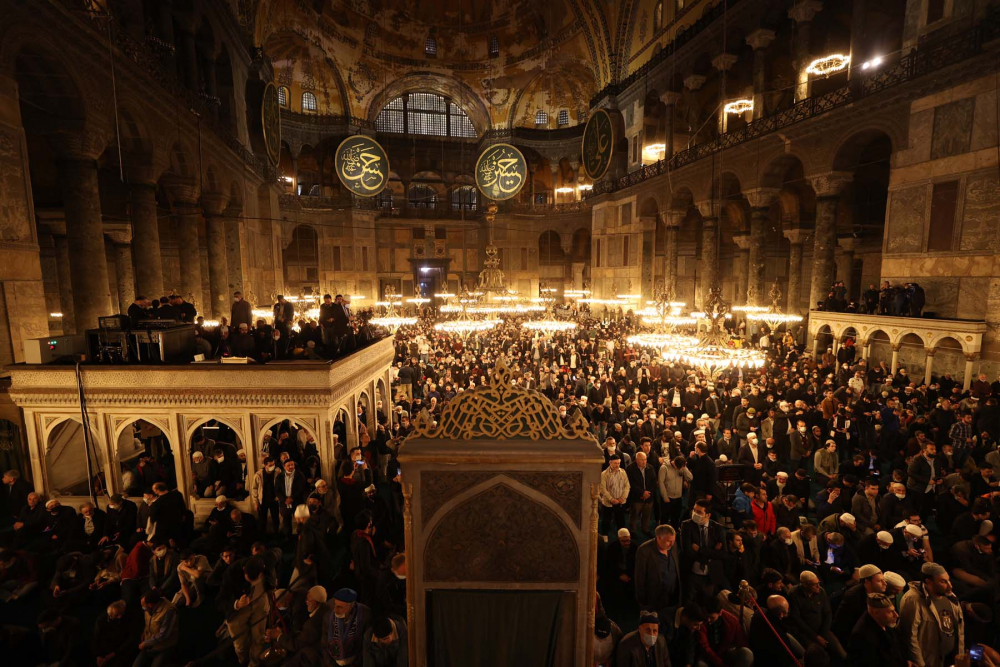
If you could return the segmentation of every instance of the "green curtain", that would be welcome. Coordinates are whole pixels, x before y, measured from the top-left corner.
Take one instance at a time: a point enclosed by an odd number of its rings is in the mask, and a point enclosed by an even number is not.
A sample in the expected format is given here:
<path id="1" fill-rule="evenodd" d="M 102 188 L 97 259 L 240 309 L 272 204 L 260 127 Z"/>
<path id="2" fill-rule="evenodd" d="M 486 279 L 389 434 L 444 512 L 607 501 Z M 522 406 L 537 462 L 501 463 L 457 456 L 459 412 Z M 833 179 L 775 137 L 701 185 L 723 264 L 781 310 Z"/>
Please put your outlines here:
<path id="1" fill-rule="evenodd" d="M 560 646 L 560 642 L 572 641 L 572 632 L 568 638 L 562 616 L 573 613 L 572 595 L 562 591 L 522 591 L 516 592 L 475 590 L 471 591 L 435 590 L 428 593 L 429 616 L 431 620 L 428 639 L 429 663 L 435 667 L 508 667 L 554 667 L 558 655 L 572 654 L 572 646 Z"/>

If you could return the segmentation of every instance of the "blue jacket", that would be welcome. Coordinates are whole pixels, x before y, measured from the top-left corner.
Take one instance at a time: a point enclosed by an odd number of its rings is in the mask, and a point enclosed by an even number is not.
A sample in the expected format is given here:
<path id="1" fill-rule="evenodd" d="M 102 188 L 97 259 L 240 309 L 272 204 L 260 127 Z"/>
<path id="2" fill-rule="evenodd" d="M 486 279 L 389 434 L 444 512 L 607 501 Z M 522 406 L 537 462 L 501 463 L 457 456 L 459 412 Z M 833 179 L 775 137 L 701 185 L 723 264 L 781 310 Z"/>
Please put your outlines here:
<path id="1" fill-rule="evenodd" d="M 742 489 L 737 489 L 732 503 L 732 507 L 743 515 L 747 519 L 754 519 L 751 503 L 752 501 L 750 497 L 743 493 Z"/>

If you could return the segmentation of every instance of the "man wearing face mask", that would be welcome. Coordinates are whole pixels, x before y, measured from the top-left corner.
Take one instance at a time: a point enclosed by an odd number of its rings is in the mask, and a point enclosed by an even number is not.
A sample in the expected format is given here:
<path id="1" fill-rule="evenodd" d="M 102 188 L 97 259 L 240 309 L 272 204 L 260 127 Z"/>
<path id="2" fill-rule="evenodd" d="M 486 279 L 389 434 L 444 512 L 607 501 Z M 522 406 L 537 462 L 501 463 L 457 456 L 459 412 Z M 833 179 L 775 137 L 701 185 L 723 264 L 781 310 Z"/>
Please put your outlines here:
<path id="1" fill-rule="evenodd" d="M 407 665 L 407 626 L 403 617 L 396 615 L 375 617 L 371 625 L 364 635 L 363 663 L 365 667 L 401 667 Z"/>
<path id="2" fill-rule="evenodd" d="M 269 514 L 276 534 L 279 529 L 279 508 L 276 498 L 275 483 L 276 469 L 275 460 L 269 456 L 265 456 L 262 461 L 262 466 L 254 475 L 251 485 L 250 493 L 253 503 L 261 533 L 267 535 L 267 524 Z"/>
<path id="3" fill-rule="evenodd" d="M 711 520 L 711 506 L 709 501 L 702 499 L 696 501 L 692 509 L 691 518 L 681 523 L 680 534 L 682 548 L 682 572 L 686 581 L 690 582 L 685 591 L 688 600 L 694 600 L 697 594 L 714 595 L 719 587 L 725 583 L 723 560 L 725 556 L 724 546 L 726 541 L 724 528 L 719 524 Z"/>
<path id="4" fill-rule="evenodd" d="M 667 643 L 659 633 L 660 620 L 656 612 L 643 611 L 640 615 L 638 629 L 624 636 L 619 643 L 617 651 L 617 667 L 667 667 L 671 665 Z"/>
<path id="5" fill-rule="evenodd" d="M 900 645 L 898 625 L 899 617 L 891 599 L 882 593 L 869 593 L 866 597 L 866 611 L 859 617 L 850 634 L 848 645 L 849 664 L 864 667 L 885 667 L 889 665 L 900 665 L 908 664 Z"/>
<path id="6" fill-rule="evenodd" d="M 176 552 L 170 549 L 166 539 L 158 538 L 154 541 L 153 554 L 149 562 L 149 589 L 159 591 L 166 599 L 172 597 L 180 588 L 180 583 L 178 578 L 177 567 L 179 563 L 179 558 Z"/>
<path id="7" fill-rule="evenodd" d="M 615 659 L 615 650 L 622 636 L 622 630 L 610 619 L 605 614 L 596 619 L 593 643 L 594 649 L 592 667 L 609 667 Z"/>

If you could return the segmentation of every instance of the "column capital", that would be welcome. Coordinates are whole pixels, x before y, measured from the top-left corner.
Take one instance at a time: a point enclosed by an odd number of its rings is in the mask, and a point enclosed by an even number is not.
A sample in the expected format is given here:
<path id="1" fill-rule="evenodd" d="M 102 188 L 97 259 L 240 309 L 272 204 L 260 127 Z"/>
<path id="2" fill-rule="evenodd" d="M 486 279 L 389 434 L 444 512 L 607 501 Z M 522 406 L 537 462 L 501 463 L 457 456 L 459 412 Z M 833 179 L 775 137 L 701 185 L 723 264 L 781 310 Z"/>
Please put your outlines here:
<path id="1" fill-rule="evenodd" d="M 675 106 L 680 101 L 681 97 L 681 93 L 670 91 L 666 91 L 668 92 L 661 93 L 659 98 L 661 102 L 668 106 Z"/>
<path id="2" fill-rule="evenodd" d="M 104 229 L 104 235 L 113 243 L 119 245 L 127 245 L 131 244 L 133 237 L 131 226 L 126 224 L 113 229 Z"/>
<path id="3" fill-rule="evenodd" d="M 936 347 L 926 347 L 924 348 L 926 356 L 930 357 L 934 357 L 936 353 L 937 349 Z"/>
<path id="4" fill-rule="evenodd" d="M 229 195 L 219 192 L 203 192 L 201 198 L 201 205 L 206 217 L 211 216 L 219 216 L 225 209 L 229 199 Z"/>
<path id="5" fill-rule="evenodd" d="M 792 245 L 801 245 L 811 236 L 811 230 L 796 228 L 794 229 L 787 229 L 783 230 L 783 234 Z"/>
<path id="6" fill-rule="evenodd" d="M 860 243 L 860 239 L 852 235 L 846 235 L 842 236 L 839 236 L 837 240 L 838 246 L 846 253 L 854 253 L 859 249 Z"/>
<path id="7" fill-rule="evenodd" d="M 898 352 L 901 348 L 901 343 L 894 343 L 890 345 L 893 352 Z"/>
<path id="8" fill-rule="evenodd" d="M 745 39 L 746 42 L 752 49 L 757 50 L 765 49 L 775 38 L 775 32 L 771 30 L 761 28 L 749 34 Z"/>
<path id="9" fill-rule="evenodd" d="M 780 191 L 778 188 L 758 188 L 744 191 L 744 193 L 751 207 L 755 209 L 759 208 L 766 209 L 775 201 Z"/>
<path id="10" fill-rule="evenodd" d="M 808 177 L 817 196 L 818 197 L 834 197 L 839 196 L 846 185 L 851 182 L 853 175 L 849 172 L 832 171 Z"/>
<path id="11" fill-rule="evenodd" d="M 57 161 L 72 162 L 92 162 L 97 160 L 103 153 L 107 144 L 107 136 L 96 128 L 88 127 L 77 131 L 65 130 L 56 130 L 51 142 L 57 156 Z"/>
<path id="12" fill-rule="evenodd" d="M 727 71 L 737 62 L 738 58 L 736 55 L 726 53 L 722 53 L 713 58 L 711 62 L 714 68 L 720 71 Z"/>
<path id="13" fill-rule="evenodd" d="M 823 3 L 819 0 L 802 0 L 794 5 L 788 12 L 788 16 L 797 23 L 809 22 L 823 9 Z"/>
<path id="14" fill-rule="evenodd" d="M 686 211 L 669 210 L 663 213 L 663 221 L 665 226 L 669 229 L 679 229 L 686 216 Z"/>
<path id="15" fill-rule="evenodd" d="M 964 353 L 964 356 L 967 362 L 973 362 L 979 359 L 980 353 L 978 352 L 973 352 L 969 353 Z"/>
<path id="16" fill-rule="evenodd" d="M 734 234 L 733 239 L 734 243 L 739 247 L 741 251 L 749 251 L 751 243 L 751 239 L 749 234 Z"/>
<path id="17" fill-rule="evenodd" d="M 684 85 L 688 90 L 695 91 L 701 88 L 701 86 L 706 82 L 706 77 L 701 75 L 691 74 L 683 80 Z"/>
<path id="18" fill-rule="evenodd" d="M 176 205 L 195 206 L 198 202 L 199 196 L 198 183 L 196 178 L 192 177 L 180 176 L 173 174 L 166 174 L 162 180 L 164 189 Z"/>
<path id="19" fill-rule="evenodd" d="M 711 200 L 703 200 L 705 201 L 696 202 L 695 205 L 703 218 L 716 218 L 720 213 L 720 207 L 717 201 Z"/>

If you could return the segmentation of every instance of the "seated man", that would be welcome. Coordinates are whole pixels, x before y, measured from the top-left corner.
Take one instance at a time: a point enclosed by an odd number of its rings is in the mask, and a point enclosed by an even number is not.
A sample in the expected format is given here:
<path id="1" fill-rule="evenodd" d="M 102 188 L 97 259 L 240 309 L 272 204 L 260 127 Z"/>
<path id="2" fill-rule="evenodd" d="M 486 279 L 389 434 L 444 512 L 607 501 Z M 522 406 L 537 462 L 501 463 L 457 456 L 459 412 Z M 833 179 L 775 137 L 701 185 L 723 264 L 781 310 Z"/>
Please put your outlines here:
<path id="1" fill-rule="evenodd" d="M 200 451 L 195 450 L 192 455 L 192 473 L 195 495 L 198 497 L 207 498 L 212 497 L 215 491 L 215 482 L 218 470 L 216 461 L 213 459 L 206 459 L 205 455 Z"/>
<path id="2" fill-rule="evenodd" d="M 47 516 L 44 505 L 41 501 L 41 496 L 34 492 L 30 492 L 27 497 L 27 503 L 20 511 L 13 524 L 14 534 L 14 548 L 20 548 L 28 546 L 40 536 L 45 527 Z"/>
<path id="3" fill-rule="evenodd" d="M 172 602 L 175 606 L 193 608 L 198 607 L 202 602 L 207 594 L 205 589 L 208 576 L 211 570 L 207 557 L 186 548 L 180 555 L 180 560 L 177 566 L 177 573 L 180 589 L 174 596 Z"/>
<path id="4" fill-rule="evenodd" d="M 829 654 L 842 660 L 846 658 L 846 652 L 835 635 L 831 632 L 832 614 L 829 600 L 818 576 L 813 571 L 805 570 L 800 575 L 800 583 L 789 590 L 788 599 L 790 610 L 788 620 L 790 629 L 797 638 L 806 645 L 815 644 L 826 650 Z"/>
<path id="5" fill-rule="evenodd" d="M 698 646 L 696 651 L 697 659 L 696 665 L 708 667 L 750 667 L 755 659 L 749 648 L 742 624 L 736 616 L 721 608 L 721 602 L 717 595 L 704 600 L 703 609 L 706 615 L 706 620 L 696 633 Z"/>

